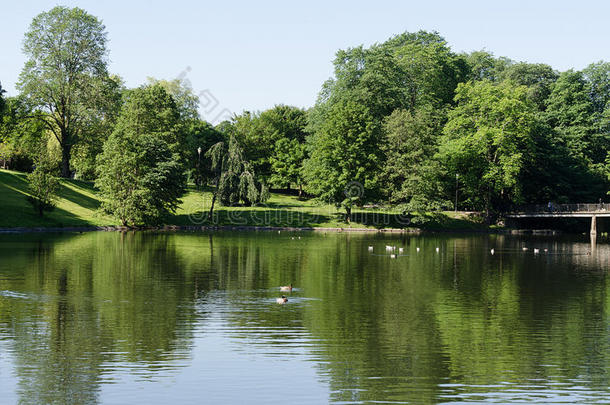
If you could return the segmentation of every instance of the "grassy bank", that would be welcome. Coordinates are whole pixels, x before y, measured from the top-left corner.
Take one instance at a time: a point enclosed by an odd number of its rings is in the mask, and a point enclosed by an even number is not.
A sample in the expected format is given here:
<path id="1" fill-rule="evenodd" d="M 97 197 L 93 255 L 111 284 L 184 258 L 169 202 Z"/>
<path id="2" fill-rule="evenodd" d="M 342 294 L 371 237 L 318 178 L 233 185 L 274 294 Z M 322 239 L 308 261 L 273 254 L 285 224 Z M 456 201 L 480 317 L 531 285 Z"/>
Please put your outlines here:
<path id="1" fill-rule="evenodd" d="M 410 218 L 401 216 L 399 212 L 391 209 L 378 209 L 354 210 L 352 222 L 348 225 L 343 220 L 343 213 L 333 205 L 316 203 L 312 200 L 301 200 L 296 197 L 273 193 L 266 204 L 256 207 L 224 207 L 217 205 L 212 220 L 208 221 L 207 214 L 211 201 L 211 194 L 210 190 L 202 192 L 190 187 L 175 215 L 166 219 L 167 225 L 190 226 L 197 225 L 208 226 L 219 225 L 292 227 L 357 228 L 381 229 L 386 228 L 421 228 L 431 230 L 483 230 L 485 227 L 465 214 L 451 212 L 427 215 L 423 221 L 414 221 Z M 74 180 L 61 180 L 58 192 L 59 197 L 56 208 L 42 217 L 38 216 L 26 199 L 28 195 L 26 174 L 0 169 L 0 228 L 23 227 L 60 227 L 105 226 L 119 225 L 117 220 L 99 211 L 100 200 L 92 183 Z"/>

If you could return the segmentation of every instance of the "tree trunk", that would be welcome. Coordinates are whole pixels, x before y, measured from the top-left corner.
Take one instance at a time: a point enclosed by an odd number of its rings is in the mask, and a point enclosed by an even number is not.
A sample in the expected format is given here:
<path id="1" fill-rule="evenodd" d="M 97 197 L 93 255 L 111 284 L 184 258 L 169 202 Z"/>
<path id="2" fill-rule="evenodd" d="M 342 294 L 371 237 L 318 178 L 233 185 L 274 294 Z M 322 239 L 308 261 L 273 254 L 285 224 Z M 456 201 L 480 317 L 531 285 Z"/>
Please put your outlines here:
<path id="1" fill-rule="evenodd" d="M 64 178 L 70 178 L 71 176 L 70 165 L 71 145 L 63 144 L 61 146 L 62 151 L 62 155 L 61 176 Z"/>
<path id="2" fill-rule="evenodd" d="M 299 182 L 298 196 L 299 200 L 302 196 L 302 192 L 303 192 L 302 188 L 302 184 L 300 183 Z"/>
<path id="3" fill-rule="evenodd" d="M 208 214 L 208 220 L 211 221 L 212 219 L 214 206 L 216 199 L 217 195 L 217 191 L 213 193 L 213 197 L 211 206 L 210 210 Z"/>
<path id="4" fill-rule="evenodd" d="M 351 213 L 352 209 L 351 205 L 347 206 L 346 207 L 346 222 L 349 224 L 351 221 Z"/>

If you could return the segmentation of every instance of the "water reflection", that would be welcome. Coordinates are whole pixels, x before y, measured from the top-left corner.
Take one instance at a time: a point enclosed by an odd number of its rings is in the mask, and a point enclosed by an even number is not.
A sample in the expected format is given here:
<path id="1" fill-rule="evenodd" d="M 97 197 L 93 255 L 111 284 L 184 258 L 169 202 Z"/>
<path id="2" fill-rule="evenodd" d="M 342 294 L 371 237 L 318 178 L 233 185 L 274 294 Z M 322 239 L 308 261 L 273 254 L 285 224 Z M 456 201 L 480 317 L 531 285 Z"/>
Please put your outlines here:
<path id="1" fill-rule="evenodd" d="M 407 402 L 544 400 L 554 402 L 589 402 L 610 396 L 609 283 L 607 273 L 610 250 L 608 243 L 500 235 L 438 236 L 323 234 L 220 233 L 216 234 L 93 233 L 70 235 L 0 235 L 0 338 L 15 377 L 1 376 L 0 390 L 15 391 L 22 403 L 107 403 L 133 396 L 141 401 L 163 403 L 163 395 L 186 401 L 200 399 L 204 390 L 208 402 L 229 402 L 254 396 L 263 403 L 286 400 L 279 383 L 292 385 L 300 402 L 335 402 L 384 401 Z M 280 285 L 295 284 L 287 305 L 275 305 Z M 393 260 L 384 252 L 388 243 L 405 249 Z"/>

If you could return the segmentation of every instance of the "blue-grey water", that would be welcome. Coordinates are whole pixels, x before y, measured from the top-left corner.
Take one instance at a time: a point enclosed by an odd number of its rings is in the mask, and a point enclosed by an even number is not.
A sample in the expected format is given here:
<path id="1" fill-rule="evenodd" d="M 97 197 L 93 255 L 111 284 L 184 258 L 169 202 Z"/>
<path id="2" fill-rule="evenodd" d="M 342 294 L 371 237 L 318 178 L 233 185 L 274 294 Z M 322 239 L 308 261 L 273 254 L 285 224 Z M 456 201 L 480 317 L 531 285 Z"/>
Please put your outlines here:
<path id="1" fill-rule="evenodd" d="M 610 245 L 602 240 L 592 246 L 588 237 L 550 237 L 487 235 L 398 235 L 294 232 L 142 233 L 96 232 L 80 234 L 44 234 L 0 235 L 0 403 L 47 404 L 288 403 L 293 404 L 404 403 L 475 402 L 610 403 Z M 278 287 L 293 283 L 293 292 L 281 293 Z M 275 302 L 282 293 L 289 298 L 284 306 Z"/>

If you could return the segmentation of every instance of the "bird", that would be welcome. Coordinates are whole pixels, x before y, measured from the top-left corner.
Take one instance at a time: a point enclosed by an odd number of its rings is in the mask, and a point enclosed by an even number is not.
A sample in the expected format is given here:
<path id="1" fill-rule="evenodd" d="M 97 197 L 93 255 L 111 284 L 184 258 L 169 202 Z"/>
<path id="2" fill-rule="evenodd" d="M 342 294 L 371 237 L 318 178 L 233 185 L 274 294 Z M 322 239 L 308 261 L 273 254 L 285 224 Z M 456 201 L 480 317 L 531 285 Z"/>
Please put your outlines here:
<path id="1" fill-rule="evenodd" d="M 285 304 L 288 300 L 288 298 L 287 297 L 282 295 L 281 298 L 277 298 L 276 301 L 279 304 Z"/>
<path id="2" fill-rule="evenodd" d="M 372 252 L 373 250 L 373 246 L 368 246 L 368 251 Z"/>
<path id="3" fill-rule="evenodd" d="M 527 251 L 529 249 L 527 247 L 523 247 L 522 249 L 523 251 Z"/>
<path id="4" fill-rule="evenodd" d="M 287 285 L 289 286 L 282 286 L 280 287 L 280 291 L 292 291 L 293 287 L 292 284 Z"/>
<path id="5" fill-rule="evenodd" d="M 491 255 L 494 255 L 495 251 L 495 250 L 493 247 L 490 251 Z"/>
<path id="6" fill-rule="evenodd" d="M 394 259 L 392 258 L 396 258 L 396 255 L 395 254 L 391 254 L 390 257 L 390 258 Z"/>
<path id="7" fill-rule="evenodd" d="M 538 254 L 539 253 L 539 249 L 538 248 L 534 248 L 533 250 L 534 254 Z"/>
<path id="8" fill-rule="evenodd" d="M 548 248 L 545 248 L 544 251 L 545 253 L 548 252 Z"/>
<path id="9" fill-rule="evenodd" d="M 436 247 L 436 251 L 437 253 L 441 250 L 440 249 L 439 247 Z"/>
<path id="10" fill-rule="evenodd" d="M 399 253 L 401 253 L 401 255 L 404 251 L 404 249 L 403 248 L 399 248 Z"/>
<path id="11" fill-rule="evenodd" d="M 420 250 L 419 246 L 418 248 L 417 246 L 416 251 L 419 252 Z"/>
<path id="12" fill-rule="evenodd" d="M 386 251 L 391 251 L 392 250 L 392 246 L 386 245 Z"/>

